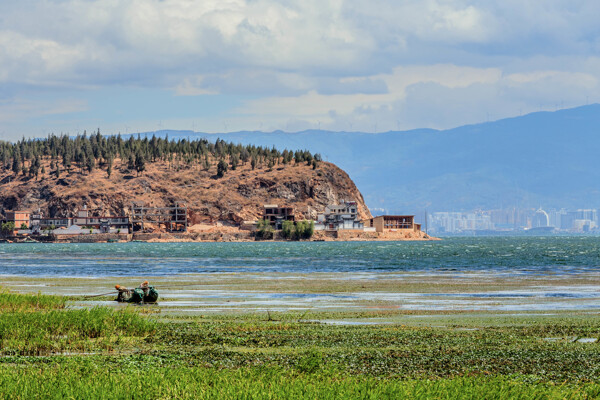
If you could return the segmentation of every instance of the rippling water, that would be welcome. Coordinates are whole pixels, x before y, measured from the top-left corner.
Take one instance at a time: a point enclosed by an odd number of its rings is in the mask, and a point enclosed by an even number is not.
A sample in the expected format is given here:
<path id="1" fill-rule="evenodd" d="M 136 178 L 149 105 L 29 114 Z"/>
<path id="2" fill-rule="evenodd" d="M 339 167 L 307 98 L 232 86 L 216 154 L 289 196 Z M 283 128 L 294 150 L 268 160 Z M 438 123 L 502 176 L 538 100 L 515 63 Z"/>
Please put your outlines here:
<path id="1" fill-rule="evenodd" d="M 503 237 L 499 238 L 453 238 L 432 242 L 313 242 L 291 243 L 123 243 L 97 244 L 0 244 L 0 275 L 75 276 L 97 277 L 108 276 L 166 276 L 191 273 L 245 272 L 272 272 L 295 273 L 328 272 L 424 272 L 429 273 L 453 271 L 466 272 L 471 271 L 510 274 L 573 274 L 600 271 L 600 237 Z"/>

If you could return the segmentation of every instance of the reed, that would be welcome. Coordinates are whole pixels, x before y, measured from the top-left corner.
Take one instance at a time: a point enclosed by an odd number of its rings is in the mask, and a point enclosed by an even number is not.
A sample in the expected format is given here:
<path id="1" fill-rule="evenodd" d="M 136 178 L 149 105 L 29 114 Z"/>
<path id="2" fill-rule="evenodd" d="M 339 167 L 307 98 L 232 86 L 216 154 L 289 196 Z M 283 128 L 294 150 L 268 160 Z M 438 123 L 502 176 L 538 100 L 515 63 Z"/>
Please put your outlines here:
<path id="1" fill-rule="evenodd" d="M 196 367 L 171 367 L 134 364 L 123 368 L 104 365 L 93 358 L 82 360 L 66 360 L 60 363 L 11 366 L 0 365 L 0 397 L 7 399 L 21 399 L 40 398 L 53 399 L 76 398 L 113 399 L 175 398 L 180 399 L 394 399 L 402 398 L 425 399 L 588 399 L 600 396 L 600 385 L 588 384 L 577 387 L 570 385 L 551 385 L 540 383 L 529 383 L 512 377 L 461 377 L 449 379 L 419 380 L 376 379 L 371 377 L 323 374 L 286 373 L 279 368 L 257 368 L 223 369 Z"/>
<path id="2" fill-rule="evenodd" d="M 62 296 L 44 295 L 40 293 L 36 294 L 22 294 L 9 292 L 8 290 L 0 288 L 0 312 L 21 312 L 57 309 L 64 309 L 68 298 Z"/>
<path id="3" fill-rule="evenodd" d="M 304 322 L 299 313 L 277 314 L 272 318 L 262 315 L 162 316 L 158 307 L 134 307 L 75 309 L 65 308 L 64 298 L 29 295 L 14 295 L 3 291 L 0 334 L 0 399 L 59 398 L 129 399 L 148 398 L 210 399 L 214 398 L 257 399 L 290 398 L 346 399 L 428 398 L 505 399 L 584 399 L 600 397 L 600 345 L 590 341 L 579 343 L 576 338 L 599 338 L 600 320 L 596 315 L 509 318 L 504 317 L 466 318 L 440 316 L 427 320 L 430 326 L 391 325 L 347 326 Z"/>
<path id="4" fill-rule="evenodd" d="M 74 351 L 90 351 L 98 348 L 107 349 L 115 342 L 121 341 L 123 337 L 142 337 L 154 331 L 155 324 L 152 320 L 142 317 L 136 312 L 129 309 L 117 310 L 106 308 L 94 308 L 75 310 L 55 310 L 40 312 L 13 312 L 0 314 L 0 354 L 41 354 L 51 352 Z"/>

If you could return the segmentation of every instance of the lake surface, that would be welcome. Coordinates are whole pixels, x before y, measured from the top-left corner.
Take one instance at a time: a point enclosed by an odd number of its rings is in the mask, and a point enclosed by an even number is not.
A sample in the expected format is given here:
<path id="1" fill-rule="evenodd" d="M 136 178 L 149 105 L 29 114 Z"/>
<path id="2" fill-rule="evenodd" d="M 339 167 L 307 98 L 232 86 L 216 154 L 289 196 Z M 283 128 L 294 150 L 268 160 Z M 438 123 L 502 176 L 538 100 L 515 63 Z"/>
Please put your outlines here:
<path id="1" fill-rule="evenodd" d="M 228 272 L 249 273 L 296 273 L 309 274 L 315 272 L 375 273 L 384 272 L 417 272 L 432 273 L 452 271 L 461 272 L 485 272 L 503 274 L 544 274 L 548 273 L 571 274 L 600 271 L 600 237 L 539 237 L 531 238 L 503 237 L 499 238 L 450 238 L 442 241 L 420 242 L 312 242 L 290 243 L 138 243 L 76 244 L 0 244 L 0 275 L 82 277 L 125 276 L 171 276 L 181 274 L 224 273 Z"/>
<path id="2" fill-rule="evenodd" d="M 108 292 L 117 283 L 130 287 L 136 286 L 144 279 L 149 279 L 161 292 L 160 307 L 163 312 L 183 313 L 289 311 L 354 311 L 377 310 L 415 317 L 414 313 L 477 313 L 481 312 L 518 313 L 596 313 L 600 311 L 600 237 L 491 237 L 487 238 L 449 238 L 442 241 L 417 242 L 164 243 L 56 244 L 0 244 L 0 286 L 17 291 L 80 296 L 84 294 Z M 117 305 L 113 302 L 101 299 L 74 304 L 76 306 Z"/>

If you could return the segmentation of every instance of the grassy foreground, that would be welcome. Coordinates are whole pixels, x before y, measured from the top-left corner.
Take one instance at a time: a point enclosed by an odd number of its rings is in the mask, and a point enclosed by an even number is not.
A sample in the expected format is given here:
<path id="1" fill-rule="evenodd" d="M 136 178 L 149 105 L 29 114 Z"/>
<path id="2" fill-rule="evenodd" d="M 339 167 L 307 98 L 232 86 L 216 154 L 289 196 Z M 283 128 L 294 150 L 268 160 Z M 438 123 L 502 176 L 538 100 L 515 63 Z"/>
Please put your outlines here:
<path id="1" fill-rule="evenodd" d="M 474 321 L 460 318 L 430 319 L 430 326 L 400 325 L 341 326 L 298 322 L 298 315 L 281 314 L 268 321 L 265 315 L 227 315 L 188 317 L 162 316 L 157 308 L 138 307 L 77 309 L 65 308 L 64 298 L 55 296 L 27 295 L 0 292 L 0 398 L 15 399 L 47 398 L 157 398 L 246 398 L 253 399 L 292 398 L 337 399 L 342 398 L 493 399 L 497 398 L 538 399 L 580 399 L 600 397 L 600 344 L 576 340 L 600 337 L 600 320 L 597 316 L 548 318 L 534 317 L 512 321 L 508 318 L 498 321 L 493 318 Z"/>

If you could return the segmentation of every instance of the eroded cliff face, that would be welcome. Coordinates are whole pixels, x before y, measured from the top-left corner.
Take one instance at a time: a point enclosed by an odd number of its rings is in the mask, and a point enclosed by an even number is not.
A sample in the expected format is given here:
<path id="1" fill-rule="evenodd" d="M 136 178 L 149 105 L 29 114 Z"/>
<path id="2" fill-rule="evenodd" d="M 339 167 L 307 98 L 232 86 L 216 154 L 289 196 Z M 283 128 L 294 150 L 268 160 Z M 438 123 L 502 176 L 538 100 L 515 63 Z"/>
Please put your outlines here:
<path id="1" fill-rule="evenodd" d="M 321 162 L 315 170 L 304 163 L 283 165 L 277 165 L 271 169 L 265 167 L 252 170 L 248 163 L 226 173 L 222 179 L 215 178 L 216 168 L 213 164 L 208 172 L 198 167 L 169 168 L 167 163 L 148 164 L 146 172 L 139 176 L 129 171 L 117 161 L 112 176 L 108 178 L 105 169 L 96 169 L 90 174 L 77 171 L 62 171 L 58 180 L 53 173 L 36 180 L 14 175 L 9 171 L 0 171 L 0 208 L 4 210 L 26 209 L 33 210 L 41 209 L 45 216 L 69 216 L 84 205 L 98 215 L 128 215 L 132 202 L 143 202 L 148 205 L 167 206 L 176 201 L 187 202 L 191 223 L 213 223 L 217 221 L 237 223 L 247 220 L 255 220 L 261 217 L 264 204 L 288 205 L 295 208 L 297 218 L 314 218 L 328 204 L 337 204 L 344 200 L 357 201 L 361 219 L 371 217 L 360 192 L 347 174 L 332 163 Z"/>

